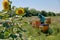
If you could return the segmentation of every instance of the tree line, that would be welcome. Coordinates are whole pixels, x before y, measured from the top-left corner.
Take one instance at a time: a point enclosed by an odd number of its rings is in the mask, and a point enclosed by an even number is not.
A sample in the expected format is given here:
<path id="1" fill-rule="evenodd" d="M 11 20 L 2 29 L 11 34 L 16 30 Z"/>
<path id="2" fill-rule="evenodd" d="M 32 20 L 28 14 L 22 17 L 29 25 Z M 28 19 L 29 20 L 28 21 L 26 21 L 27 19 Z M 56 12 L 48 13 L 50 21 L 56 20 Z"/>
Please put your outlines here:
<path id="1" fill-rule="evenodd" d="M 28 8 L 30 7 L 25 7 L 27 8 L 23 8 L 25 9 L 25 13 L 27 14 L 23 15 L 27 17 L 32 16 L 39 16 L 37 15 L 42 14 L 44 16 L 56 16 L 56 13 L 52 12 L 47 12 L 44 10 L 42 10 L 40 11 L 33 8 L 31 9 Z"/>

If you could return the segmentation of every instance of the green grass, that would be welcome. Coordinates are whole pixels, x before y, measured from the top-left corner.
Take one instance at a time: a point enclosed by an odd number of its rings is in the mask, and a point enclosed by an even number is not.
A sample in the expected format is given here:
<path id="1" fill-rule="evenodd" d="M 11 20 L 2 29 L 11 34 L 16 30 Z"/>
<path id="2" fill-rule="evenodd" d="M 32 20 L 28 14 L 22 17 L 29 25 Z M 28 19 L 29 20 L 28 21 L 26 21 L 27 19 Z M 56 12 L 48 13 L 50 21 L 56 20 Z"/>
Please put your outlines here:
<path id="1" fill-rule="evenodd" d="M 27 34 L 27 38 L 30 38 L 27 40 L 31 39 L 29 40 L 60 40 L 60 24 L 59 20 L 60 16 L 55 16 L 57 17 L 51 17 L 52 19 L 52 23 L 50 24 L 50 28 L 51 28 L 53 32 L 52 35 L 46 36 L 44 35 L 46 34 L 40 33 L 41 34 L 36 33 L 40 30 L 33 28 L 32 27 L 32 26 L 28 24 L 24 24 L 26 25 L 22 27 L 25 28 L 27 31 L 26 36 Z"/>
<path id="2" fill-rule="evenodd" d="M 50 24 L 50 28 L 51 28 L 53 32 L 52 35 L 47 36 L 43 33 L 39 31 L 41 30 L 34 28 L 30 25 L 31 24 L 25 23 L 23 23 L 27 21 L 27 22 L 32 19 L 32 17 L 30 18 L 31 17 L 23 18 L 22 22 L 23 24 L 22 28 L 26 30 L 26 32 L 20 32 L 24 35 L 23 36 L 24 39 L 33 40 L 60 40 L 60 24 L 59 20 L 60 16 L 54 16 L 56 17 L 51 17 L 52 19 L 52 23 Z M 2 31 L 2 29 L 4 28 L 0 27 Z M 40 33 L 39 35 L 38 32 L 40 32 Z M 17 39 L 20 40 L 20 38 Z"/>

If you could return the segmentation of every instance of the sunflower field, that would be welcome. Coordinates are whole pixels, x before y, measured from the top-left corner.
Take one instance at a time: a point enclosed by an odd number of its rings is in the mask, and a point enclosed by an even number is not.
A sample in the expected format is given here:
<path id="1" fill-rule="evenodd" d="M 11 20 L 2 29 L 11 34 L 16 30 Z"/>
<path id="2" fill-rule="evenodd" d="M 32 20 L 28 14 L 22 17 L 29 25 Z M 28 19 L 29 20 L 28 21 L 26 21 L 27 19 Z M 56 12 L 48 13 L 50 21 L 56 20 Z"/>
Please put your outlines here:
<path id="1" fill-rule="evenodd" d="M 4 0 L 2 3 L 3 9 L 1 13 L 0 11 L 0 40 L 60 40 L 60 24 L 59 26 L 60 22 L 59 18 L 58 20 L 59 16 L 51 17 L 52 20 L 50 21 L 52 22 L 49 26 L 52 30 L 52 34 L 50 35 L 47 34 L 49 36 L 45 36 L 47 35 L 43 33 L 42 33 L 40 29 L 32 27 L 31 23 L 32 19 L 33 21 L 37 19 L 38 20 L 40 19 L 36 17 L 38 16 L 25 17 L 22 16 L 26 14 L 26 13 L 24 8 L 22 7 L 17 8 L 15 7 L 11 7 L 12 2 L 8 0 Z M 38 22 L 38 24 L 39 24 L 39 23 Z"/>

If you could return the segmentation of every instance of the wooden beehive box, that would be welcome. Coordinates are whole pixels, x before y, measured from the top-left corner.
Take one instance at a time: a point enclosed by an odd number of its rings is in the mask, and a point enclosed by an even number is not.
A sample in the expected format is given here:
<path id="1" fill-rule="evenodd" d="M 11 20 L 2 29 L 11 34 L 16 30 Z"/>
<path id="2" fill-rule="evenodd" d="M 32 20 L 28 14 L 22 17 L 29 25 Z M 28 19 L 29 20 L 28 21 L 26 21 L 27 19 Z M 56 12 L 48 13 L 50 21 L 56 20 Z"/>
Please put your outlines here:
<path id="1" fill-rule="evenodd" d="M 47 24 L 51 24 L 51 17 L 46 17 L 45 23 Z"/>

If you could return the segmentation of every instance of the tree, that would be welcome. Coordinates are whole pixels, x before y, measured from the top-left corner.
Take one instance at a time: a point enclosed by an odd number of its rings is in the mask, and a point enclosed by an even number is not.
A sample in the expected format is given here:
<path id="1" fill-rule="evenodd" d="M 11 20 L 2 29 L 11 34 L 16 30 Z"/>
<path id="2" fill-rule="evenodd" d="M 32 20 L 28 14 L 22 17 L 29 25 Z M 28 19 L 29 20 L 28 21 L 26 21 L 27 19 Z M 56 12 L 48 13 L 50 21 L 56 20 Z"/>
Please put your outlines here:
<path id="1" fill-rule="evenodd" d="M 53 12 L 48 12 L 48 16 L 55 16 L 57 15 Z"/>
<path id="2" fill-rule="evenodd" d="M 52 14 L 53 16 L 57 16 L 56 15 L 53 11 Z"/>
<path id="3" fill-rule="evenodd" d="M 47 12 L 43 10 L 42 9 L 41 13 L 43 16 L 47 16 Z"/>
<path id="4" fill-rule="evenodd" d="M 31 16 L 31 12 L 30 12 L 28 7 L 24 8 L 26 14 L 22 17 L 26 16 L 24 17 L 30 17 Z"/>
<path id="5" fill-rule="evenodd" d="M 50 12 L 48 12 L 48 16 L 52 16 L 52 13 Z"/>
<path id="6" fill-rule="evenodd" d="M 57 16 L 60 16 L 60 13 L 56 13 Z"/>
<path id="7" fill-rule="evenodd" d="M 39 13 L 41 12 L 36 10 L 37 9 L 32 8 L 31 10 L 30 8 L 30 13 L 34 16 L 38 16 L 38 12 Z"/>

